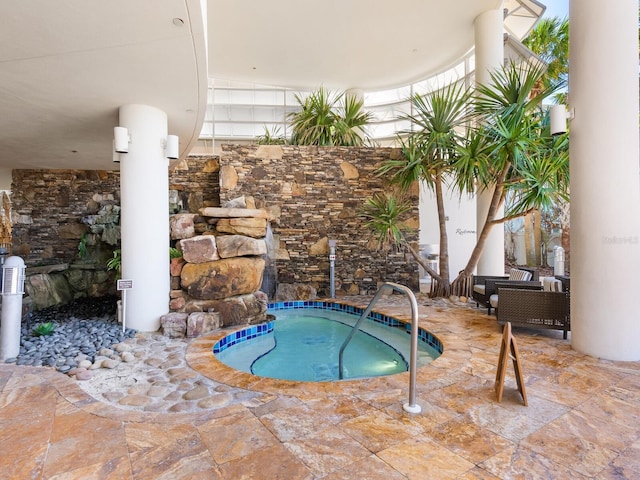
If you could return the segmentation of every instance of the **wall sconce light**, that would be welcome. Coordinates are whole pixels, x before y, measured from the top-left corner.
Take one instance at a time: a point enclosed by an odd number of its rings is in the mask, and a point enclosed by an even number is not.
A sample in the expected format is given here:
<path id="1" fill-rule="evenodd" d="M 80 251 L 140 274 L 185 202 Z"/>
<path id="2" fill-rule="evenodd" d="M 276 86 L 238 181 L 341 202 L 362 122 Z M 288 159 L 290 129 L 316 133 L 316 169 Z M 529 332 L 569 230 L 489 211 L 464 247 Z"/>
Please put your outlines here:
<path id="1" fill-rule="evenodd" d="M 176 135 L 168 135 L 166 140 L 165 147 L 165 156 L 169 159 L 179 159 L 179 137 Z"/>
<path id="2" fill-rule="evenodd" d="M 565 106 L 561 104 L 557 104 L 550 107 L 549 111 L 550 121 L 550 133 L 555 136 L 556 135 L 560 135 L 566 133 L 567 129 L 567 120 L 570 120 L 574 118 L 574 111 L 572 108 L 568 113 Z"/>
<path id="3" fill-rule="evenodd" d="M 113 148 L 112 161 L 115 163 L 120 163 L 120 153 L 118 153 L 115 149 L 115 138 L 113 141 Z"/>
<path id="4" fill-rule="evenodd" d="M 123 127 L 115 126 L 114 129 L 114 148 L 115 152 L 120 153 L 128 153 L 128 147 L 130 140 L 130 138 L 127 127 Z"/>

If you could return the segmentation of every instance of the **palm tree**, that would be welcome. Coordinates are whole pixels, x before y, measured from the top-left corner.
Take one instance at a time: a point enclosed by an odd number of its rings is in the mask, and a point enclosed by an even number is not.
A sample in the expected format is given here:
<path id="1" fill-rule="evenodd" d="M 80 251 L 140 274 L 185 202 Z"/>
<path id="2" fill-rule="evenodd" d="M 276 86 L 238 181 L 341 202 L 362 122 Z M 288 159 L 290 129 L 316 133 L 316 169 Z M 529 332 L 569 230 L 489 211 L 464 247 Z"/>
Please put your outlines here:
<path id="1" fill-rule="evenodd" d="M 468 294 L 471 288 L 471 278 L 492 227 L 525 215 L 537 208 L 550 206 L 553 202 L 567 197 L 568 179 L 568 159 L 566 138 L 554 139 L 549 133 L 547 113 L 540 107 L 542 100 L 562 86 L 562 82 L 544 86 L 536 91 L 544 72 L 543 67 L 526 65 L 522 67 L 512 63 L 491 74 L 491 82 L 486 85 L 477 85 L 477 94 L 474 100 L 476 110 L 481 119 L 479 129 L 471 135 L 468 145 L 457 158 L 454 168 L 458 189 L 467 189 L 475 183 L 479 191 L 488 190 L 492 195 L 485 222 L 467 264 L 452 284 L 454 294 Z M 502 218 L 498 218 L 497 213 L 503 205 L 509 192 L 514 192 L 516 200 Z M 470 148 L 475 142 L 482 147 Z"/>
<path id="2" fill-rule="evenodd" d="M 293 131 L 291 143 L 301 145 L 338 146 L 363 146 L 368 139 L 365 130 L 366 125 L 373 119 L 372 113 L 364 111 L 363 106 L 364 102 L 354 95 L 343 92 L 332 93 L 322 87 L 304 98 L 296 93 L 295 97 L 301 108 L 301 111 L 290 113 L 289 117 Z"/>
<path id="3" fill-rule="evenodd" d="M 301 111 L 290 114 L 291 125 L 293 129 L 292 140 L 291 144 L 328 146 L 333 145 L 333 134 L 331 130 L 335 128 L 336 116 L 335 109 L 339 99 L 338 95 L 332 94 L 323 88 L 321 88 L 304 98 L 297 94 L 294 97 L 301 107 Z"/>
<path id="4" fill-rule="evenodd" d="M 549 132 L 547 112 L 540 108 L 541 100 L 555 91 L 561 84 L 544 87 L 537 93 L 531 93 L 544 71 L 542 67 L 509 65 L 492 73 L 490 84 L 477 86 L 469 107 L 477 118 L 477 127 L 464 129 L 469 113 L 461 107 L 460 116 L 453 116 L 456 126 L 447 132 L 440 128 L 434 128 L 440 115 L 433 115 L 441 107 L 435 94 L 431 100 L 423 98 L 425 108 L 411 118 L 419 128 L 403 145 L 404 156 L 402 160 L 387 162 L 379 171 L 383 174 L 390 173 L 393 181 L 405 189 L 416 180 L 422 179 L 432 184 L 437 197 L 437 185 L 442 186 L 445 178 L 450 178 L 451 183 L 460 192 L 488 190 L 492 196 L 486 219 L 475 246 L 465 267 L 450 285 L 450 291 L 441 287 L 431 295 L 470 295 L 473 274 L 491 229 L 511 219 L 526 215 L 533 209 L 547 206 L 561 198 L 566 198 L 568 186 L 567 137 L 552 137 Z M 441 232 L 441 252 L 447 250 L 444 207 L 438 206 Z M 513 193 L 515 200 L 503 217 L 499 218 L 498 213 L 509 191 Z M 427 271 L 443 285 L 449 283 L 441 269 L 440 278 Z M 446 97 L 455 98 L 455 87 L 451 87 Z M 398 217 L 387 215 L 385 222 L 390 223 Z M 387 235 L 387 241 L 401 237 Z"/>
<path id="5" fill-rule="evenodd" d="M 410 120 L 414 128 L 413 132 L 403 132 L 408 135 L 407 140 L 400 138 L 403 157 L 397 160 L 390 160 L 384 163 L 378 171 L 379 175 L 391 175 L 390 183 L 398 184 L 403 191 L 407 191 L 417 181 L 423 181 L 427 187 L 433 191 L 436 199 L 439 227 L 440 254 L 439 259 L 439 274 L 421 264 L 433 279 L 432 286 L 432 294 L 438 296 L 449 296 L 450 287 L 448 241 L 444 203 L 444 190 L 461 141 L 466 130 L 465 126 L 469 119 L 468 103 L 472 93 L 461 83 L 453 83 L 444 88 L 433 91 L 426 95 L 414 95 L 411 100 L 415 115 L 403 115 L 401 118 Z M 415 252 L 410 250 L 416 259 L 420 261 Z"/>
<path id="6" fill-rule="evenodd" d="M 567 18 L 555 17 L 541 20 L 523 42 L 527 47 L 547 64 L 546 73 L 539 79 L 539 85 L 534 88 L 534 92 L 538 91 L 544 86 L 548 86 L 553 83 L 562 82 L 567 83 L 569 63 L 569 23 Z M 525 217 L 525 237 L 527 241 L 527 263 L 541 264 L 541 253 L 538 247 L 541 243 L 542 212 L 537 209 L 530 215 Z M 567 91 L 554 94 L 555 100 L 559 103 L 567 104 L 568 100 Z M 569 205 L 565 202 L 561 202 L 558 206 L 565 214 L 557 218 L 568 220 Z M 567 236 L 569 232 L 568 224 L 560 220 L 563 231 Z M 568 252 L 569 248 L 565 235 L 564 249 Z"/>
<path id="7" fill-rule="evenodd" d="M 373 114 L 364 111 L 364 100 L 353 94 L 347 92 L 342 97 L 334 133 L 334 144 L 344 146 L 363 146 L 368 140 L 365 130 L 366 125 L 370 123 L 373 118 Z"/>
<path id="8" fill-rule="evenodd" d="M 535 27 L 527 37 L 523 40 L 523 44 L 539 57 L 547 64 L 546 73 L 540 78 L 539 83 L 534 89 L 534 95 L 543 88 L 548 87 L 559 82 L 567 83 L 568 78 L 569 58 L 569 23 L 567 18 L 554 17 L 552 18 L 544 18 L 537 23 Z M 556 95 L 556 100 L 560 103 L 566 103 L 567 99 L 566 93 L 561 93 Z"/>

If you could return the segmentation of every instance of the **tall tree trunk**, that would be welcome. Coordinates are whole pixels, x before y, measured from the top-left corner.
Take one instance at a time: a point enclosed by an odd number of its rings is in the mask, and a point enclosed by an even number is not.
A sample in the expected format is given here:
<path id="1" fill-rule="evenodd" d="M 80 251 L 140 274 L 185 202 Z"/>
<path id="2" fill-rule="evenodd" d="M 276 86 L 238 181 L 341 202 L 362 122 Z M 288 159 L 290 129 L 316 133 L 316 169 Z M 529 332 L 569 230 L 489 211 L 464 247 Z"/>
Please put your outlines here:
<path id="1" fill-rule="evenodd" d="M 472 277 L 485 245 L 490 232 L 495 225 L 494 221 L 497 213 L 504 200 L 504 189 L 503 187 L 506 176 L 510 167 L 510 163 L 507 163 L 500 175 L 494 187 L 490 204 L 485 222 L 466 266 L 451 284 L 451 294 L 461 296 L 470 296 L 472 287 Z"/>
<path id="2" fill-rule="evenodd" d="M 441 297 L 449 295 L 450 287 L 450 283 L 448 278 L 443 277 L 431 268 L 414 248 L 408 242 L 403 242 L 403 245 L 409 252 L 416 261 L 432 278 L 432 284 L 430 296 L 436 296 Z M 441 294 L 440 292 L 447 292 Z"/>
<path id="3" fill-rule="evenodd" d="M 533 217 L 534 238 L 535 250 L 535 266 L 539 266 L 543 265 L 542 252 L 542 217 L 539 209 L 536 208 L 532 213 Z"/>
<path id="4" fill-rule="evenodd" d="M 450 278 L 449 267 L 448 238 L 446 224 L 446 219 L 444 203 L 444 198 L 442 184 L 442 175 L 439 171 L 435 176 L 434 189 L 436 197 L 438 219 L 439 223 L 439 275 L 440 279 L 436 282 L 435 289 L 433 284 L 431 291 L 431 296 L 438 297 L 448 297 L 450 294 Z"/>
<path id="5" fill-rule="evenodd" d="M 525 258 L 526 264 L 530 266 L 535 264 L 536 260 L 535 233 L 534 235 L 535 223 L 535 219 L 532 213 L 524 217 L 524 229 L 525 251 L 526 253 Z"/>

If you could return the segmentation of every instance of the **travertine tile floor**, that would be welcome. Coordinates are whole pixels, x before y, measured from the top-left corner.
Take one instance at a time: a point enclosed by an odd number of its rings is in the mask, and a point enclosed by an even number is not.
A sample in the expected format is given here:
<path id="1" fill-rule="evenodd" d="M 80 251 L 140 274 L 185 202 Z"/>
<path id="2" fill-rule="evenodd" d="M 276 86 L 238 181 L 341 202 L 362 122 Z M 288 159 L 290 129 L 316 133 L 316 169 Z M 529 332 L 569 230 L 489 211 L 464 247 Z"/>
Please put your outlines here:
<path id="1" fill-rule="evenodd" d="M 402 411 L 408 395 L 408 374 L 367 380 L 316 384 L 262 379 L 234 371 L 212 359 L 211 347 L 222 333 L 194 340 L 186 351 L 189 365 L 199 373 L 229 385 L 262 393 L 248 396 L 245 402 L 197 413 L 156 413 L 126 410 L 97 401 L 66 376 L 49 369 L 0 365 L 0 479 L 290 479 L 501 479 L 640 479 L 640 362 L 615 362 L 598 360 L 573 351 L 560 332 L 514 329 L 523 367 L 529 406 L 524 406 L 516 387 L 513 366 L 509 361 L 502 403 L 495 400 L 494 386 L 501 334 L 494 317 L 486 316 L 486 311 L 464 306 L 424 306 L 432 302 L 420 296 L 420 324 L 441 338 L 446 350 L 441 358 L 418 371 L 418 400 L 423 412 L 413 415 Z M 409 319 L 409 303 L 393 296 L 379 303 L 378 311 Z M 365 307 L 367 298 L 353 297 L 347 301 Z"/>

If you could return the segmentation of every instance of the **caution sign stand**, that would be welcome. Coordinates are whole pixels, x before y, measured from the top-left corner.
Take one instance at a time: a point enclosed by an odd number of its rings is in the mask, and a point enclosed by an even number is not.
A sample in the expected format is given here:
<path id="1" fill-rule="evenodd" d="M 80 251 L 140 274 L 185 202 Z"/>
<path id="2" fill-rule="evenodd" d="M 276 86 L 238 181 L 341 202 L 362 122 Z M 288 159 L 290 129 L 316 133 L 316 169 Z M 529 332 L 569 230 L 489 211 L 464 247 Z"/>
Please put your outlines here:
<path id="1" fill-rule="evenodd" d="M 525 406 L 528 406 L 521 364 L 519 358 L 518 350 L 515 338 L 512 336 L 511 323 L 507 322 L 504 327 L 495 384 L 495 389 L 497 396 L 497 401 L 501 402 L 504 386 L 504 382 L 508 358 L 512 359 L 514 367 L 518 390 L 522 396 Z"/>

